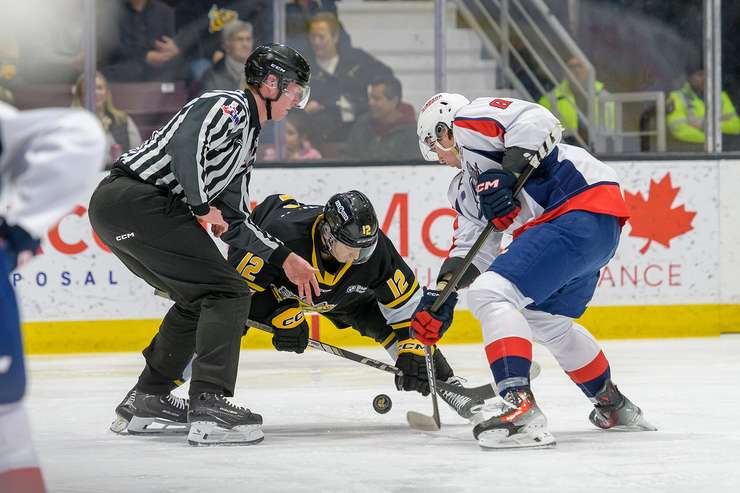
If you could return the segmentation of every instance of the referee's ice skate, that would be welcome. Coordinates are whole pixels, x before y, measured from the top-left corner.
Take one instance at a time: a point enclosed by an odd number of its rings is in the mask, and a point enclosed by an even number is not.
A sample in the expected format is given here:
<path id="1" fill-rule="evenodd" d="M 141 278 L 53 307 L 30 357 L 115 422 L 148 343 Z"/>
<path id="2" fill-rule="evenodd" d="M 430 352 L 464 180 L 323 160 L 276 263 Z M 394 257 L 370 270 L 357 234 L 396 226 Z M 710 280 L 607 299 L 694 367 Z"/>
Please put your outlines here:
<path id="1" fill-rule="evenodd" d="M 194 446 L 211 445 L 248 445 L 260 443 L 265 438 L 262 429 L 262 416 L 252 412 L 246 408 L 234 405 L 222 395 L 203 393 L 191 400 L 188 416 L 190 427 L 188 438 L 189 444 Z"/>
<path id="2" fill-rule="evenodd" d="M 170 394 L 160 395 L 148 394 L 132 388 L 123 400 L 116 408 L 116 417 L 110 426 L 110 430 L 119 434 L 128 433 L 133 435 L 140 434 L 171 434 L 186 433 L 188 429 L 187 417 L 188 405 L 187 400 Z"/>

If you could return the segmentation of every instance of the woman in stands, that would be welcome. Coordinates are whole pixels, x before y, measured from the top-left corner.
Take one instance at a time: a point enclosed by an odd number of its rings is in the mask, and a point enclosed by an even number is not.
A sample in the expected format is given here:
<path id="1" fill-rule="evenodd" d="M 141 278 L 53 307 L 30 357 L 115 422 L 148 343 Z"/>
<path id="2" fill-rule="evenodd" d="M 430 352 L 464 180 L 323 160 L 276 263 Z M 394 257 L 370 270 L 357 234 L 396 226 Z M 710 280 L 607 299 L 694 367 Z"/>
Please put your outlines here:
<path id="1" fill-rule="evenodd" d="M 310 127 L 303 113 L 296 113 L 290 112 L 285 120 L 285 133 L 283 157 L 287 161 L 302 160 L 321 159 L 322 155 L 313 145 L 311 141 Z M 266 148 L 263 159 L 267 161 L 272 161 L 277 160 L 277 152 L 275 146 L 270 146 Z"/>
<path id="2" fill-rule="evenodd" d="M 113 163 L 122 153 L 140 145 L 142 141 L 140 133 L 134 121 L 128 114 L 114 106 L 111 93 L 106 79 L 100 72 L 96 72 L 95 96 L 96 106 L 96 114 L 101 123 L 106 135 L 108 153 L 106 153 L 106 169 L 110 169 Z M 71 106 L 76 107 L 84 106 L 84 74 L 78 78 L 73 90 L 73 100 Z"/>

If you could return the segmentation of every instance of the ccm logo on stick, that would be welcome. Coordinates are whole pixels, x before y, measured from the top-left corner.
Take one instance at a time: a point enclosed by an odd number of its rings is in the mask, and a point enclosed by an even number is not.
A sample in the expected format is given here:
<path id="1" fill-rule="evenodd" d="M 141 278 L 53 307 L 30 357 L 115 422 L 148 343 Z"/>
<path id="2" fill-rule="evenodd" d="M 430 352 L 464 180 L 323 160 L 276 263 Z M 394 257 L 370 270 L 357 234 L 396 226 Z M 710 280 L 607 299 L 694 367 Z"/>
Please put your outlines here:
<path id="1" fill-rule="evenodd" d="M 499 187 L 499 180 L 497 179 L 493 181 L 488 181 L 480 183 L 476 186 L 476 190 L 478 193 L 491 189 L 495 189 Z"/>

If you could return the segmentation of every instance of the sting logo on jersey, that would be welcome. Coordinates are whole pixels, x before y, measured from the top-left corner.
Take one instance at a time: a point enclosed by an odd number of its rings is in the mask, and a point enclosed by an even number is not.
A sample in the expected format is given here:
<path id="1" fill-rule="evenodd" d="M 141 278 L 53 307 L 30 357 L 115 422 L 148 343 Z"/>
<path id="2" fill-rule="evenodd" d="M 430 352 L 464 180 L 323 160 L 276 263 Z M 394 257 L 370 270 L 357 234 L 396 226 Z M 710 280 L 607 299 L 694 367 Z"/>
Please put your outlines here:
<path id="1" fill-rule="evenodd" d="M 368 287 L 360 285 L 355 284 L 357 285 L 350 285 L 346 290 L 346 294 L 356 293 L 360 294 L 366 292 Z"/>
<path id="2" fill-rule="evenodd" d="M 480 183 L 476 186 L 476 192 L 480 193 L 487 190 L 491 189 L 495 189 L 499 187 L 499 179 L 498 179 L 491 181 L 487 181 Z"/>
<path id="3" fill-rule="evenodd" d="M 239 123 L 238 108 L 236 101 L 231 103 L 232 104 L 222 106 L 222 111 L 225 115 L 229 116 L 233 124 L 236 125 Z"/>

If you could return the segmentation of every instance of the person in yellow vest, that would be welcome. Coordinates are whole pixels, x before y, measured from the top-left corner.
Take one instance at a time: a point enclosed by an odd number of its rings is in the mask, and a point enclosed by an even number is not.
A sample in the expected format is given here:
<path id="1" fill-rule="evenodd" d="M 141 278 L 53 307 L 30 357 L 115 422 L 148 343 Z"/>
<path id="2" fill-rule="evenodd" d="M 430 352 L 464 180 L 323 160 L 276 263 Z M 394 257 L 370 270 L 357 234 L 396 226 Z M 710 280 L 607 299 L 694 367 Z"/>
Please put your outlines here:
<path id="1" fill-rule="evenodd" d="M 577 132 L 586 143 L 590 143 L 587 129 L 581 124 L 577 111 L 577 98 L 571 86 L 570 81 L 566 78 L 539 99 L 538 103 L 552 112 L 560 121 L 566 131 L 565 140 L 572 144 L 579 145 L 573 137 Z M 586 66 L 580 58 L 574 56 L 567 60 L 567 65 L 577 80 L 585 86 L 588 76 L 588 71 Z M 614 128 L 614 103 L 604 103 L 605 108 L 602 126 L 606 128 Z M 595 95 L 598 103 L 599 96 L 608 94 L 602 82 L 594 81 Z M 596 117 L 599 119 L 600 105 L 596 103 Z M 584 102 L 582 111 L 586 114 Z"/>
<path id="2" fill-rule="evenodd" d="M 705 143 L 705 105 L 704 101 L 705 77 L 703 68 L 692 68 L 686 81 L 680 89 L 672 91 L 669 95 L 666 106 L 666 120 L 671 136 L 680 143 L 701 144 Z M 723 90 L 721 94 L 721 131 L 724 136 L 740 136 L 740 119 L 732 102 L 727 92 Z"/>

